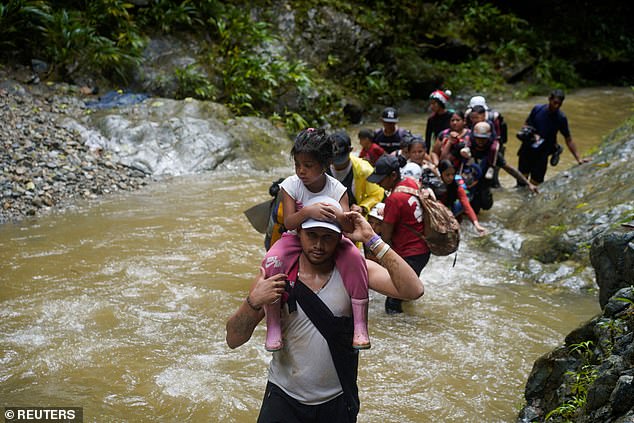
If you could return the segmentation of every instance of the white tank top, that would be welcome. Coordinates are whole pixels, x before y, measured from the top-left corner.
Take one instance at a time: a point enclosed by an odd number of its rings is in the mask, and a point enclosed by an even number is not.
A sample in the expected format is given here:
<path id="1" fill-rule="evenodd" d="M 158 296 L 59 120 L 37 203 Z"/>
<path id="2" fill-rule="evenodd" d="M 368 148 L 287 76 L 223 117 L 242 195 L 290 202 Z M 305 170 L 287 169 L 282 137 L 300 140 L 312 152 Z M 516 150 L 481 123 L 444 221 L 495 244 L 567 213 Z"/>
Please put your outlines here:
<path id="1" fill-rule="evenodd" d="M 269 369 L 269 380 L 295 399 L 306 405 L 317 405 L 328 401 L 343 393 L 342 388 L 337 375 L 327 342 L 302 310 L 298 303 L 297 310 L 289 315 L 287 305 L 283 306 L 281 319 L 283 339 L 283 349 L 273 354 Z M 335 316 L 351 316 L 350 298 L 344 286 L 339 272 L 335 268 L 328 282 L 321 291 L 316 294 L 325 303 Z"/>

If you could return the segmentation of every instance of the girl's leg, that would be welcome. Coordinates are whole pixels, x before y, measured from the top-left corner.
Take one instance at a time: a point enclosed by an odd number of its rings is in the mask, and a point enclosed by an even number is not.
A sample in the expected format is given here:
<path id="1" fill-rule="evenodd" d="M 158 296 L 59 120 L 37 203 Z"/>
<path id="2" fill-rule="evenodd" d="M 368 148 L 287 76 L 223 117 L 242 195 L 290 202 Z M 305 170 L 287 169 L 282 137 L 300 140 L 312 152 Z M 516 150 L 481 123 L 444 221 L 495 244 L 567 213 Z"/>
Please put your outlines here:
<path id="1" fill-rule="evenodd" d="M 337 255 L 335 259 L 337 268 L 341 274 L 345 288 L 351 297 L 352 310 L 354 326 L 353 344 L 353 348 L 358 349 L 366 349 L 370 348 L 370 342 L 368 332 L 368 320 L 367 316 L 368 306 L 368 279 L 367 266 L 364 258 L 357 247 L 348 239 L 344 237 L 340 243 Z M 362 271 L 358 271 L 361 267 Z"/>
<path id="2" fill-rule="evenodd" d="M 301 250 L 301 246 L 298 237 L 294 234 L 285 233 L 271 248 L 267 253 L 263 259 L 262 266 L 265 270 L 265 277 L 269 277 L 279 273 L 283 273 L 288 272 L 289 267 L 293 264 Z M 266 316 L 267 332 L 265 344 L 266 351 L 279 351 L 282 347 L 282 338 L 280 318 L 281 306 L 281 301 L 275 302 L 277 303 L 265 305 L 264 308 Z"/>

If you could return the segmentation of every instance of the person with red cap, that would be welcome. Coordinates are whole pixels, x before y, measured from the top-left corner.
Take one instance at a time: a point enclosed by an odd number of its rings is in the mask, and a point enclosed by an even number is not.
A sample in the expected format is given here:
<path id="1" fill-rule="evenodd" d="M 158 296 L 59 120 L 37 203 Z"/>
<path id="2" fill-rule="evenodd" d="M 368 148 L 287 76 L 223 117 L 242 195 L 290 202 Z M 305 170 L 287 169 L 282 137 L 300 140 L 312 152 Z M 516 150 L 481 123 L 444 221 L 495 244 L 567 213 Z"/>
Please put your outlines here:
<path id="1" fill-rule="evenodd" d="M 444 130 L 450 127 L 450 123 L 451 113 L 446 109 L 451 95 L 451 90 L 435 90 L 430 95 L 430 108 L 432 113 L 427 120 L 425 139 L 426 148 L 428 155 L 430 152 L 434 141 L 438 138 L 438 134 Z"/>

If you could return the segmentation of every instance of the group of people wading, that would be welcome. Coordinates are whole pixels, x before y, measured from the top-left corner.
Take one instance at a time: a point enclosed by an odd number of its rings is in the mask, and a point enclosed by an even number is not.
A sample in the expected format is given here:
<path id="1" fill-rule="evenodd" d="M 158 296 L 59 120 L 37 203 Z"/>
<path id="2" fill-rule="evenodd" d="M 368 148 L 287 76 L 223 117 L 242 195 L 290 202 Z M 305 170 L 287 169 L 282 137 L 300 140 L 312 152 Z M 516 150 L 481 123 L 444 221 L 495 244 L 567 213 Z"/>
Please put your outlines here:
<path id="1" fill-rule="evenodd" d="M 247 342 L 262 319 L 266 318 L 267 330 L 265 348 L 273 352 L 266 390 L 257 422 L 355 422 L 359 409 L 357 381 L 358 351 L 370 347 L 368 328 L 368 290 L 372 289 L 386 296 L 385 309 L 388 314 L 403 313 L 402 302 L 422 297 L 424 289 L 420 275 L 430 258 L 430 249 L 425 240 L 421 197 L 428 197 L 445 205 L 459 219 L 466 215 L 480 235 L 488 232 L 478 221 L 478 213 L 493 206 L 491 189 L 499 185 L 497 170 L 504 169 L 531 192 L 538 193 L 537 185 L 544 180 L 549 158 L 555 166 L 563 149 L 555 141 L 560 131 L 577 162 L 582 163 L 570 134 L 566 117 L 560 109 L 564 99 L 563 92 L 556 90 L 551 93 L 548 104 L 535 106 L 526 120 L 519 152 L 519 171 L 508 164 L 504 154 L 508 136 L 502 114 L 489 108 L 483 96 L 472 97 L 465 111 L 448 109 L 451 92 L 438 90 L 430 94 L 430 113 L 424 138 L 398 127 L 398 111 L 392 107 L 385 108 L 382 114 L 383 127 L 377 130 L 361 129 L 358 134 L 361 152 L 353 155 L 352 141 L 345 131 L 329 133 L 322 129 L 307 128 L 296 136 L 291 152 L 296 173 L 273 184 L 270 191 L 275 198 L 271 203 L 271 216 L 265 244 L 267 251 L 251 289 L 240 307 L 228 320 L 226 340 L 232 349 Z"/>

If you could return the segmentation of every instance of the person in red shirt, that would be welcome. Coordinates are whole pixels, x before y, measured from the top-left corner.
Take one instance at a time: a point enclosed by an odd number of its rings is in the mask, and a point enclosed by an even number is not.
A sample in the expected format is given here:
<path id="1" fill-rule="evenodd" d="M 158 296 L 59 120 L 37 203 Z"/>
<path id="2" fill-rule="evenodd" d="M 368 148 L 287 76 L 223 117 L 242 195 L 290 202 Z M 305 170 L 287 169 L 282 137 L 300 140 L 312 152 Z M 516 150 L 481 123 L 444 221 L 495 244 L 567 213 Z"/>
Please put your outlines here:
<path id="1" fill-rule="evenodd" d="M 359 131 L 358 136 L 359 142 L 362 148 L 359 154 L 359 157 L 366 160 L 374 166 L 379 157 L 380 157 L 386 153 L 384 149 L 373 141 L 374 133 L 372 129 L 364 128 Z"/>
<path id="2" fill-rule="evenodd" d="M 426 243 L 419 234 L 423 232 L 422 208 L 418 199 L 411 194 L 403 192 L 393 192 L 396 187 L 403 186 L 419 190 L 419 185 L 413 178 L 401 178 L 400 168 L 406 164 L 406 160 L 401 156 L 384 155 L 378 159 L 375 165 L 375 171 L 366 179 L 370 182 L 377 183 L 386 190 L 390 190 L 391 194 L 385 199 L 385 204 L 381 238 L 393 248 L 409 265 L 418 276 L 430 259 L 430 251 Z M 385 308 L 388 314 L 402 313 L 402 300 L 386 297 Z"/>

